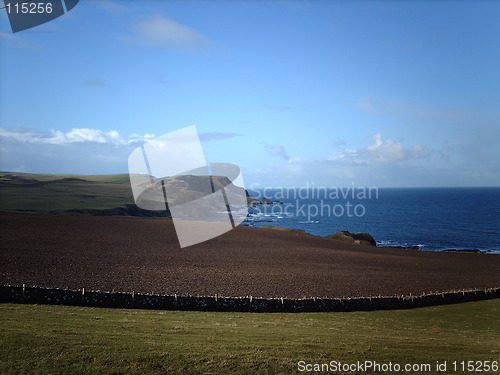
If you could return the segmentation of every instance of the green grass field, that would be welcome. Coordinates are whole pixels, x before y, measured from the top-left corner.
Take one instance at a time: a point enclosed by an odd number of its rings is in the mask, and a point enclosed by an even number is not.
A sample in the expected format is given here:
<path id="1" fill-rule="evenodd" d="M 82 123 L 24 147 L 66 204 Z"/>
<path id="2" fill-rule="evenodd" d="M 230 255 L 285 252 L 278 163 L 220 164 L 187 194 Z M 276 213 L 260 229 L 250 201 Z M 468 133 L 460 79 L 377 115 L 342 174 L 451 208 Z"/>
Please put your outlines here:
<path id="1" fill-rule="evenodd" d="M 302 360 L 308 363 L 322 363 L 334 360 L 345 363 L 369 360 L 379 363 L 418 364 L 431 364 L 432 371 L 414 371 L 409 373 L 435 374 L 436 361 L 447 361 L 449 374 L 452 361 L 473 361 L 500 360 L 500 300 L 486 301 L 409 310 L 339 313 L 272 314 L 130 310 L 59 306 L 0 304 L 0 374 L 39 374 L 46 373 L 95 374 L 142 374 L 189 373 L 210 374 L 298 373 L 297 362 Z"/>
<path id="2" fill-rule="evenodd" d="M 53 181 L 58 179 L 67 178 L 77 178 L 89 181 L 105 182 L 118 183 L 129 183 L 129 175 L 125 173 L 121 174 L 97 175 L 64 174 L 43 174 L 39 173 L 37 174 L 17 172 L 0 172 L 0 180 L 8 180 L 12 179 L 4 176 L 7 176 L 5 175 L 16 176 L 23 179 L 35 179 L 39 181 Z"/>
<path id="3" fill-rule="evenodd" d="M 62 211 L 72 209 L 102 209 L 113 208 L 134 203 L 128 174 L 110 175 L 59 175 L 0 172 L 0 210 L 23 210 L 35 212 Z M 83 180 L 82 182 L 63 180 L 72 178 Z M 56 181 L 53 183 L 46 183 L 50 181 Z M 42 183 L 37 185 L 37 181 Z"/>
<path id="4" fill-rule="evenodd" d="M 13 211 L 26 211 L 36 213 L 61 212 L 68 210 L 80 210 L 91 209 L 95 210 L 112 209 L 135 204 L 128 174 L 102 175 L 50 174 L 36 174 L 12 172 L 0 172 L 0 210 Z M 205 194 L 196 191 L 196 178 L 187 178 L 171 177 L 166 180 L 170 183 L 169 199 L 173 202 L 189 201 L 199 198 Z M 215 186 L 225 186 L 225 178 L 214 179 Z M 253 202 L 254 198 L 250 197 L 246 199 Z"/>

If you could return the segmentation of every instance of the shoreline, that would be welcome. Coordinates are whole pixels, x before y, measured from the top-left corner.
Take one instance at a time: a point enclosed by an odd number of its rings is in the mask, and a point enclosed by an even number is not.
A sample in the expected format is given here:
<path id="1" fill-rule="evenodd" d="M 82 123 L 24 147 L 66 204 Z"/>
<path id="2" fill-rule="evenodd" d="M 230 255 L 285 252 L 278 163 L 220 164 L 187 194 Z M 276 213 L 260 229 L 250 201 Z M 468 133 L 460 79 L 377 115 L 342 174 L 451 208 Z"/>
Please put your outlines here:
<path id="1" fill-rule="evenodd" d="M 360 232 L 368 232 L 378 240 L 378 245 L 406 248 L 416 246 L 420 249 L 433 251 L 452 250 L 478 250 L 482 252 L 500 253 L 499 230 L 494 224 L 499 219 L 498 212 L 500 192 L 498 186 L 487 190 L 453 188 L 433 189 L 414 188 L 402 189 L 380 188 L 379 196 L 371 199 L 364 195 L 355 199 L 351 196 L 337 196 L 335 188 L 332 199 L 325 195 L 328 191 L 323 188 L 321 197 L 311 192 L 310 196 L 304 194 L 298 199 L 281 194 L 276 196 L 272 190 L 267 191 L 266 199 L 250 208 L 247 221 L 251 225 L 258 226 L 267 224 L 299 228 L 316 235 L 327 236 L 339 230 L 346 230 Z M 313 189 L 304 189 L 305 194 Z"/>
<path id="2" fill-rule="evenodd" d="M 406 250 L 414 250 L 436 252 L 452 252 L 467 253 L 490 254 L 500 254 L 500 251 L 490 250 L 483 250 L 475 248 L 474 249 L 462 248 L 453 248 L 431 249 L 422 248 L 423 245 L 410 245 L 408 246 L 381 244 L 380 240 L 375 242 L 377 243 L 376 247 L 382 248 L 386 248 Z M 256 228 L 269 227 L 276 227 L 290 230 L 291 231 L 303 231 L 309 235 L 316 236 L 322 238 L 327 238 L 327 236 L 316 235 L 307 231 L 303 229 L 282 226 L 278 225 L 266 224 L 259 226 L 249 225 L 246 221 L 240 225 Z"/>

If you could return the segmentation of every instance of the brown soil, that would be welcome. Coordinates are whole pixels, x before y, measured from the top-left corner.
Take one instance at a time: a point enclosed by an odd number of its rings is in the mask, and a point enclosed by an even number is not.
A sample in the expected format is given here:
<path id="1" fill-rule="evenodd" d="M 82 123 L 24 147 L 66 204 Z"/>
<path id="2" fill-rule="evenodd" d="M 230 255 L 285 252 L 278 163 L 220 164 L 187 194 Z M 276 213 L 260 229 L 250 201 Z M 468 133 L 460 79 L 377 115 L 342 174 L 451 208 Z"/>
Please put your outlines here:
<path id="1" fill-rule="evenodd" d="M 165 294 L 273 297 L 338 297 L 417 294 L 474 288 L 500 287 L 500 255 L 437 252 L 384 248 L 356 245 L 306 234 L 241 226 L 215 239 L 183 249 L 179 247 L 172 220 L 156 218 L 68 216 L 50 216 L 14 213 L 0 213 L 0 284 L 5 284 L 92 290 L 150 292 Z"/>

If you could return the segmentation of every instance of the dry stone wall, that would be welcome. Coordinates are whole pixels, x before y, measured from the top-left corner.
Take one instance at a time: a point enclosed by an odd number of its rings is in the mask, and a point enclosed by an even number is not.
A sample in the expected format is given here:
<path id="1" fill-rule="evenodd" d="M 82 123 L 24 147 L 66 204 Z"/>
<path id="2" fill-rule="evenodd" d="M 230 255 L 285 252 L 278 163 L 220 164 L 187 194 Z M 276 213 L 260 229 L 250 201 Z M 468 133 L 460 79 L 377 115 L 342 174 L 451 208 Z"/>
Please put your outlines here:
<path id="1" fill-rule="evenodd" d="M 266 312 L 319 312 L 342 311 L 359 311 L 405 309 L 491 299 L 500 297 L 500 288 L 495 288 L 413 296 L 383 297 L 341 298 L 312 298 L 304 299 L 200 296 L 157 295 L 131 292 L 131 293 L 61 289 L 5 285 L 0 287 L 0 302 L 9 303 L 46 304 L 117 308 L 206 311 Z"/>

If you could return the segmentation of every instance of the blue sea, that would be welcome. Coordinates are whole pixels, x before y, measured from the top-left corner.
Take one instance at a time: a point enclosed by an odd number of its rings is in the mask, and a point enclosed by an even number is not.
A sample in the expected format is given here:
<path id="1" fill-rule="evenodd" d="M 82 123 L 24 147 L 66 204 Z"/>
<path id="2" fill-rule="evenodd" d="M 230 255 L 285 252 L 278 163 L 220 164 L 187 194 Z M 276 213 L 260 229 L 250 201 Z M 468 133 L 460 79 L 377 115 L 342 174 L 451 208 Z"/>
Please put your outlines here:
<path id="1" fill-rule="evenodd" d="M 253 226 L 275 225 L 302 229 L 314 235 L 326 236 L 341 230 L 347 230 L 351 232 L 369 232 L 380 246 L 417 246 L 423 250 L 472 249 L 488 252 L 500 253 L 500 187 L 468 188 L 372 188 L 357 187 L 341 188 L 326 188 L 307 187 L 298 189 L 283 189 L 279 188 L 260 190 L 249 189 L 249 193 L 258 199 L 263 197 L 271 199 L 273 204 L 258 204 L 249 209 L 249 215 L 245 224 Z"/>

